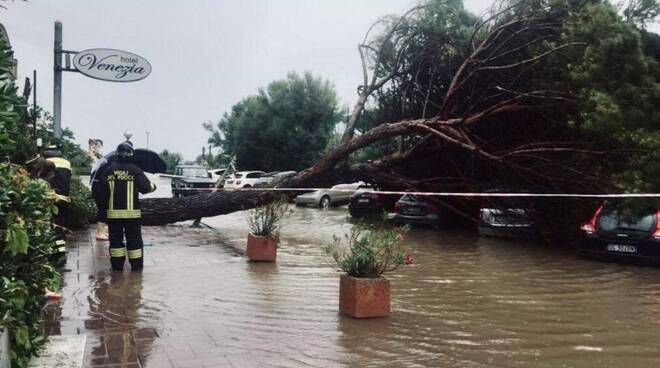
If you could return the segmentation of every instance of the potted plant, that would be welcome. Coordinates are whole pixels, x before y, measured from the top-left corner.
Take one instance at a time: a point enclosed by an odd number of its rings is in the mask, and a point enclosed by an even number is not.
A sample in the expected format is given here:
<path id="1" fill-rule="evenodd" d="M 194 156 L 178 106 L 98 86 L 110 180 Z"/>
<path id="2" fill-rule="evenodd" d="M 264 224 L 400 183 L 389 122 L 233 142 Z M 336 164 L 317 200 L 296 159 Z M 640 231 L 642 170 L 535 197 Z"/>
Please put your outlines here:
<path id="1" fill-rule="evenodd" d="M 253 208 L 247 211 L 247 220 L 250 230 L 247 242 L 247 256 L 252 261 L 275 261 L 277 254 L 277 246 L 279 242 L 279 223 L 288 214 L 288 204 L 282 200 L 277 200 L 264 205 Z"/>
<path id="2" fill-rule="evenodd" d="M 409 264 L 413 263 L 413 257 L 410 253 L 411 249 L 403 244 L 403 236 L 410 228 L 406 227 L 389 229 L 368 227 L 358 224 L 352 228 L 351 232 L 342 238 L 334 236 L 334 242 L 326 247 L 326 251 L 334 260 L 343 272 L 340 279 L 339 312 L 355 318 L 362 318 L 381 317 L 389 315 L 390 309 L 390 284 L 388 279 L 381 277 L 384 273 L 392 271 L 404 264 Z"/>

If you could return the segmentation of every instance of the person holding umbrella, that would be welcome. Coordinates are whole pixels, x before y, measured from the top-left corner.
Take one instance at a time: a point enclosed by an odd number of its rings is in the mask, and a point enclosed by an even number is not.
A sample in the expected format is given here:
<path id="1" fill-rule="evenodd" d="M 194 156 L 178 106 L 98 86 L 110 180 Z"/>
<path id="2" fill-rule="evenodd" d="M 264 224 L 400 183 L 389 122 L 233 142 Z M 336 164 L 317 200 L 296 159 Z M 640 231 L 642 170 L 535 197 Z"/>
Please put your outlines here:
<path id="1" fill-rule="evenodd" d="M 123 141 L 116 149 L 116 158 L 110 161 L 99 174 L 99 194 L 104 204 L 105 216 L 109 230 L 111 265 L 113 270 L 122 272 L 127 254 L 132 271 L 140 271 L 143 267 L 143 246 L 140 223 L 141 215 L 139 199 L 139 193 L 145 194 L 153 191 L 157 188 L 145 175 L 142 169 L 132 162 L 134 150 L 131 144 Z M 123 242 L 125 234 L 126 240 L 126 249 Z"/>

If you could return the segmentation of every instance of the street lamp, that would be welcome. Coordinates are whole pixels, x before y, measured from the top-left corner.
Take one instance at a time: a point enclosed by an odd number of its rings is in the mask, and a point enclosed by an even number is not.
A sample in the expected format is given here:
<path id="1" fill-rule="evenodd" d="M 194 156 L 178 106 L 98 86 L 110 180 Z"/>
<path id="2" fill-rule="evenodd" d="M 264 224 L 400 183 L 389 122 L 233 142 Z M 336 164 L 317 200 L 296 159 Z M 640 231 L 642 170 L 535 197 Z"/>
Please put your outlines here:
<path id="1" fill-rule="evenodd" d="M 126 141 L 130 141 L 130 138 L 134 135 L 129 131 L 125 131 L 123 134 L 126 139 Z"/>

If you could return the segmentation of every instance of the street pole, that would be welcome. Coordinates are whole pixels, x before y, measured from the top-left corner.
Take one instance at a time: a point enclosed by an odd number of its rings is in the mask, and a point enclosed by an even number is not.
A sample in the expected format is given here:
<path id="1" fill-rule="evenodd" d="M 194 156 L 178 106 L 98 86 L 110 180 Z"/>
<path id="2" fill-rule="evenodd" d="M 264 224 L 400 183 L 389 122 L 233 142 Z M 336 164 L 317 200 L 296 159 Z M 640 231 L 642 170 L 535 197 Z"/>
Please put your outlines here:
<path id="1" fill-rule="evenodd" d="M 62 23 L 56 20 L 54 28 L 54 87 L 53 110 L 54 125 L 53 132 L 53 136 L 58 139 L 62 137 L 61 120 L 61 104 L 62 82 Z"/>
<path id="2" fill-rule="evenodd" d="M 33 138 L 36 138 L 37 120 L 38 116 L 37 105 L 37 71 L 33 69 L 33 110 L 32 114 L 33 124 Z"/>
<path id="3" fill-rule="evenodd" d="M 146 133 L 146 149 L 150 148 L 149 147 L 149 137 L 150 133 L 148 131 L 144 132 Z"/>

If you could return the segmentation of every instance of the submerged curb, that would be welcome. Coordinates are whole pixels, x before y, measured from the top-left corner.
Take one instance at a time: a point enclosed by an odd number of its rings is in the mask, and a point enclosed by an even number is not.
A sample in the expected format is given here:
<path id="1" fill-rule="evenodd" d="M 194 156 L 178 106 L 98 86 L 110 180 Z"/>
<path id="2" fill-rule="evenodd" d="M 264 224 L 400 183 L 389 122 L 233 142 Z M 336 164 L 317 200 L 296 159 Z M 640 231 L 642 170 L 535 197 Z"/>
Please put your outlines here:
<path id="1" fill-rule="evenodd" d="M 0 328 L 0 368 L 10 368 L 11 366 L 10 362 L 9 345 L 9 337 L 8 333 L 5 328 Z"/>
<path id="2" fill-rule="evenodd" d="M 86 335 L 64 335 L 60 336 L 50 336 L 44 348 L 40 351 L 39 356 L 32 359 L 29 364 L 29 368 L 81 368 L 83 364 L 86 339 Z"/>

